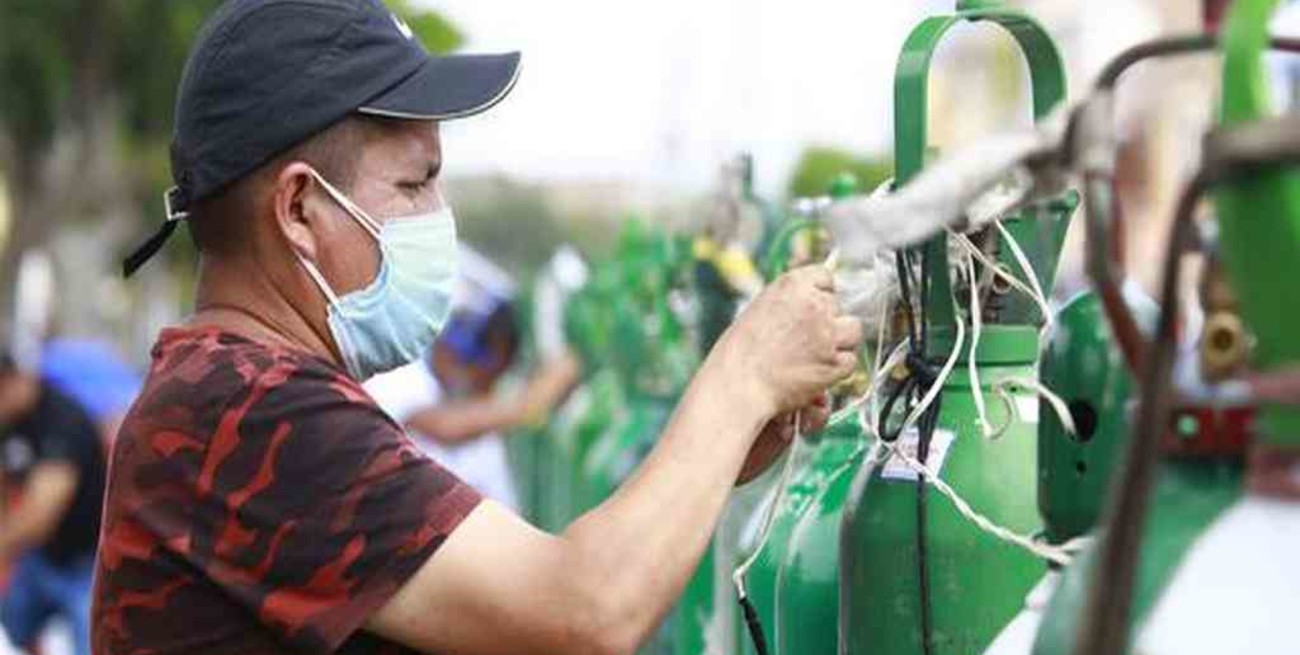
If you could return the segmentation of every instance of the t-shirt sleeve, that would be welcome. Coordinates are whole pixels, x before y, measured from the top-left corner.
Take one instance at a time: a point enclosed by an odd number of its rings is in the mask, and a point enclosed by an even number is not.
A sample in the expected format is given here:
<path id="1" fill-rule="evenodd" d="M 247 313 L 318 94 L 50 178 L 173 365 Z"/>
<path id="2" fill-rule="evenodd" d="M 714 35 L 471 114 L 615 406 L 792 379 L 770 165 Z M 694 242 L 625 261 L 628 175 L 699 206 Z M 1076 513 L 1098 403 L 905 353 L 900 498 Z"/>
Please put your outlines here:
<path id="1" fill-rule="evenodd" d="M 195 523 L 212 532 L 193 535 L 190 557 L 223 591 L 257 614 L 260 622 L 293 646 L 307 652 L 334 652 L 427 561 L 481 498 L 476 491 L 420 453 L 400 429 L 380 411 L 358 385 L 322 366 L 313 368 L 261 372 L 246 393 L 236 395 L 225 409 L 195 478 L 200 509 L 208 515 Z"/>

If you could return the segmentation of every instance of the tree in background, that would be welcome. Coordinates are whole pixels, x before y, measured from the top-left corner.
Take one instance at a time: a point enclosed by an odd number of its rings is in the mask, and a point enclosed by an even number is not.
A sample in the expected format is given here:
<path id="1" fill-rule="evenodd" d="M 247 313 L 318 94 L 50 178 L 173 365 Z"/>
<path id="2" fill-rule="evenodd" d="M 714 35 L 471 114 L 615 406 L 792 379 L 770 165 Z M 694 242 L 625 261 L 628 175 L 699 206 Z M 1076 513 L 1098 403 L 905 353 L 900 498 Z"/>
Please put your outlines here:
<path id="1" fill-rule="evenodd" d="M 4 0 L 0 2 L 0 174 L 9 193 L 10 222 L 3 237 L 4 253 L 0 260 L 0 317 L 11 315 L 15 265 L 19 255 L 28 248 L 46 245 L 61 227 L 74 222 L 103 222 L 106 248 L 125 249 L 129 240 L 162 219 L 161 194 L 170 184 L 168 152 L 175 92 L 188 50 L 202 23 L 221 0 Z M 438 13 L 415 9 L 408 0 L 388 0 L 432 52 L 444 53 L 460 47 L 463 35 Z"/>
<path id="2" fill-rule="evenodd" d="M 893 167 L 889 158 L 861 156 L 841 148 L 825 146 L 811 146 L 805 148 L 791 175 L 788 191 L 790 198 L 822 196 L 826 194 L 831 183 L 837 175 L 846 172 L 854 174 L 858 180 L 862 192 L 869 192 L 893 175 Z"/>

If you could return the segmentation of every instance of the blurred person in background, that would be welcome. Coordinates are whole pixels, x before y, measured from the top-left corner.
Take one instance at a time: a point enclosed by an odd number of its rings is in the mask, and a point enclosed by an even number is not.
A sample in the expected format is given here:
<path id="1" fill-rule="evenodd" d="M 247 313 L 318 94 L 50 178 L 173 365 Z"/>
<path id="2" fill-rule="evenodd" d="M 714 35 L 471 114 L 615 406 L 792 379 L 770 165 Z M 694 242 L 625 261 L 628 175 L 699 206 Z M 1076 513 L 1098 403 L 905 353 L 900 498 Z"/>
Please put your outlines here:
<path id="1" fill-rule="evenodd" d="M 516 360 L 520 348 L 521 332 L 515 309 L 515 284 L 508 274 L 473 249 L 460 246 L 460 277 L 453 300 L 453 313 L 428 357 L 370 379 L 363 385 L 383 410 L 404 426 L 424 451 L 484 495 L 518 512 L 518 501 L 502 433 L 545 417 L 577 383 L 580 371 L 576 358 L 566 352 L 543 364 L 522 390 L 500 394 L 496 388 Z"/>
<path id="2" fill-rule="evenodd" d="M 18 368 L 10 356 L 0 356 L 0 474 L 0 497 L 22 496 L 11 508 L 0 509 L 0 560 L 14 561 L 11 577 L 0 601 L 0 621 L 11 643 L 30 650 L 52 618 L 58 617 L 68 621 L 76 655 L 89 655 L 91 589 L 95 548 L 98 536 L 105 479 L 105 464 L 99 428 L 79 403 L 39 376 Z"/>
<path id="3" fill-rule="evenodd" d="M 178 92 L 167 222 L 124 263 L 127 275 L 141 266 L 184 221 L 199 251 L 194 315 L 159 334 L 143 390 L 124 421 L 112 453 L 92 612 L 95 653 L 164 655 L 415 652 L 478 655 L 630 654 L 654 632 L 697 568 L 733 487 L 765 470 L 790 443 L 798 416 L 810 432 L 828 419 L 816 400 L 857 367 L 862 326 L 837 307 L 831 273 L 819 266 L 789 273 L 759 295 L 721 338 L 697 372 L 655 447 L 622 488 L 559 534 L 543 533 L 421 453 L 360 383 L 423 357 L 451 314 L 458 248 L 455 217 L 442 191 L 441 122 L 484 112 L 505 98 L 518 78 L 519 54 L 430 57 L 405 23 L 377 0 L 226 0 L 209 21 L 192 50 Z"/>

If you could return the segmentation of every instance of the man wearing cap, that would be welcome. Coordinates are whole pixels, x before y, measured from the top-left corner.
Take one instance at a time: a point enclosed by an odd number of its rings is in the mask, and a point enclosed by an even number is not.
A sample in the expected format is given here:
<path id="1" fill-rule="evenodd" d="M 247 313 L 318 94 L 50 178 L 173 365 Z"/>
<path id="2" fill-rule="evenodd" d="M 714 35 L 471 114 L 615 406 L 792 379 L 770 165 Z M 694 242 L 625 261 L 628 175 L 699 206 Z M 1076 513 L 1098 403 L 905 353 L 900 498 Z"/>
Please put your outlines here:
<path id="1" fill-rule="evenodd" d="M 754 301 L 704 362 L 651 455 L 620 491 L 557 536 L 540 532 L 425 457 L 360 387 L 361 380 L 420 358 L 446 320 L 456 269 L 456 226 L 441 191 L 439 123 L 485 110 L 504 98 L 515 82 L 519 55 L 430 57 L 379 0 L 227 0 L 209 21 L 190 55 L 178 94 L 168 223 L 127 262 L 128 273 L 146 260 L 184 218 L 200 252 L 195 314 L 160 335 L 143 391 L 124 422 L 112 456 L 96 578 L 93 640 L 98 655 L 424 652 L 465 654 L 632 653 L 668 611 L 701 558 L 732 485 L 764 468 L 785 445 L 794 411 L 814 403 L 826 387 L 853 370 L 861 331 L 856 320 L 839 315 L 828 272 L 809 268 L 784 277 Z"/>

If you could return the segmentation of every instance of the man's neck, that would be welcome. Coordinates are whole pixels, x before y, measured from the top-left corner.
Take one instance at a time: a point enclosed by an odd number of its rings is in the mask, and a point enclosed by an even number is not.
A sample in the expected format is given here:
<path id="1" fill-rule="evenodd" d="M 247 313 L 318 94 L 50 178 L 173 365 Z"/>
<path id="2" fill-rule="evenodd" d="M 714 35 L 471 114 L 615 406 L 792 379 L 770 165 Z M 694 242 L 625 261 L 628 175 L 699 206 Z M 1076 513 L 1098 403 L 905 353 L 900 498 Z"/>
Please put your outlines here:
<path id="1" fill-rule="evenodd" d="M 195 313 L 188 321 L 189 325 L 218 327 L 258 342 L 301 350 L 337 363 L 339 359 L 324 335 L 317 331 L 299 308 L 295 307 L 275 285 L 271 284 L 264 270 L 247 261 L 236 264 L 204 257 L 200 263 L 197 288 Z"/>

